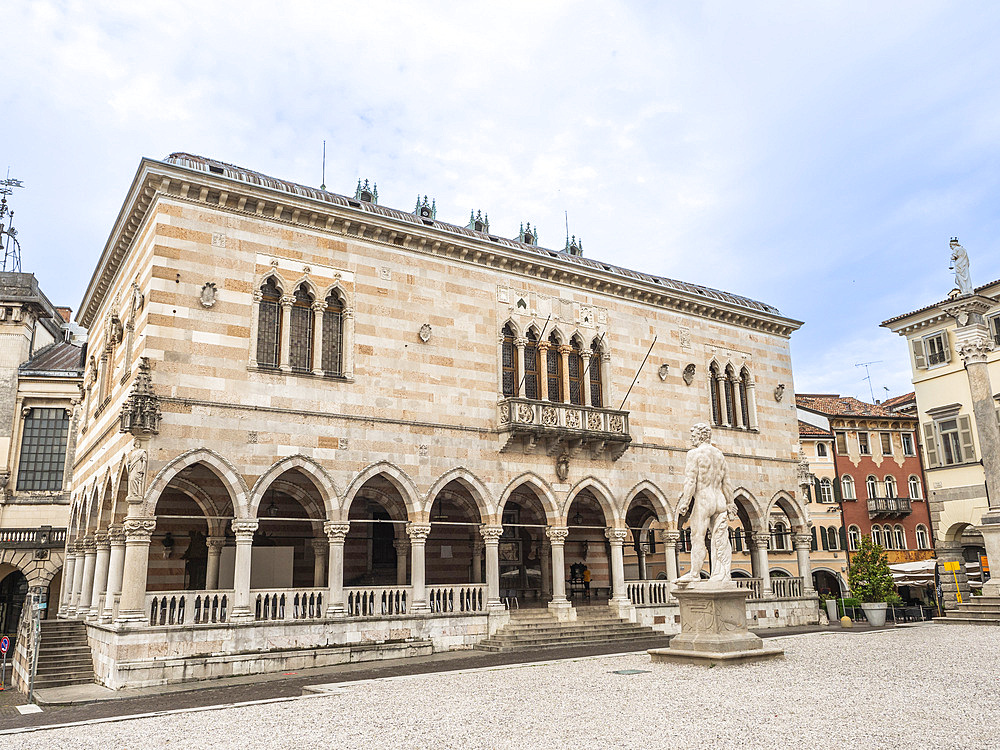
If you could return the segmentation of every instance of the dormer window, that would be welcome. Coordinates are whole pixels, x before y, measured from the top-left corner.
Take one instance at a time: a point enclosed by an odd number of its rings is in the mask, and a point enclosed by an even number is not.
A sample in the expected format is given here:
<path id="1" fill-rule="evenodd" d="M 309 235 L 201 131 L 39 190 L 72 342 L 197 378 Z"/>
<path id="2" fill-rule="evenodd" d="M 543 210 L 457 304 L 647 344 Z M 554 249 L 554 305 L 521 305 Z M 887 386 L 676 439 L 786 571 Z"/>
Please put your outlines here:
<path id="1" fill-rule="evenodd" d="M 568 235 L 567 237 L 564 251 L 574 256 L 582 256 L 583 251 L 582 248 L 582 239 L 578 239 L 574 234 L 571 239 Z"/>
<path id="2" fill-rule="evenodd" d="M 473 231 L 488 233 L 489 231 L 489 225 L 488 214 L 484 215 L 481 210 L 478 210 L 473 213 L 470 209 L 470 220 L 467 228 Z"/>
<path id="3" fill-rule="evenodd" d="M 436 201 L 428 201 L 428 197 L 425 195 L 422 200 L 419 195 L 418 195 L 414 214 L 425 219 L 436 219 Z"/>
<path id="4" fill-rule="evenodd" d="M 521 243 L 534 246 L 538 244 L 537 230 L 531 227 L 530 222 L 521 225 L 518 240 Z"/>
<path id="5" fill-rule="evenodd" d="M 370 203 L 377 204 L 378 200 L 377 184 L 369 184 L 369 180 L 365 179 L 363 185 L 359 178 L 355 194 L 355 198 L 360 201 Z"/>

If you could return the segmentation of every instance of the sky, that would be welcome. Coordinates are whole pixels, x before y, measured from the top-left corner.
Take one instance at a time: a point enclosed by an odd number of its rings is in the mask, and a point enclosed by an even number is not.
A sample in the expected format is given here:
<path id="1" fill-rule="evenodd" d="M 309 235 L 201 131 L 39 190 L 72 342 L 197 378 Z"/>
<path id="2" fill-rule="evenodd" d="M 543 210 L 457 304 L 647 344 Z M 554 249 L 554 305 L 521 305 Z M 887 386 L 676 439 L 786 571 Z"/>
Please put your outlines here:
<path id="1" fill-rule="evenodd" d="M 954 285 L 947 241 L 957 235 L 969 253 L 975 286 L 1000 278 L 1000 213 L 996 210 L 1000 165 L 1000 4 L 981 2 L 578 2 L 255 2 L 134 2 L 7 0 L 0 11 L 5 32 L 0 54 L 0 169 L 25 184 L 11 196 L 25 271 L 34 272 L 52 302 L 77 308 L 141 159 L 187 151 L 314 187 L 322 183 L 322 143 L 326 140 L 326 186 L 351 195 L 359 177 L 377 182 L 380 204 L 410 211 L 424 194 L 436 200 L 439 220 L 465 225 L 471 208 L 488 213 L 493 233 L 516 238 L 521 221 L 537 225 L 541 246 L 563 249 L 567 222 L 590 258 L 759 298 L 805 324 L 791 338 L 796 390 L 880 399 L 912 391 L 905 340 L 878 326 L 881 321 L 943 299 Z"/>

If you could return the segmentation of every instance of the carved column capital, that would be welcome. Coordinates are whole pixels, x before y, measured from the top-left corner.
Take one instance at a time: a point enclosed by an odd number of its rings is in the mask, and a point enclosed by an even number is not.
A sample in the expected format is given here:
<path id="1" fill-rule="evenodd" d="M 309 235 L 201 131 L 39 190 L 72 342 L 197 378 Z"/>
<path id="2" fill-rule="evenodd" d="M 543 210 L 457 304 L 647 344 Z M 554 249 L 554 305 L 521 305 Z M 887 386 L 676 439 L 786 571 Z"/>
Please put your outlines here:
<path id="1" fill-rule="evenodd" d="M 124 544 L 126 540 L 126 531 L 124 525 L 120 524 L 113 524 L 108 527 L 108 534 L 109 542 L 112 546 Z"/>
<path id="2" fill-rule="evenodd" d="M 989 354 L 994 350 L 994 346 L 991 340 L 984 336 L 959 343 L 957 347 L 958 353 L 964 364 L 986 363 Z"/>
<path id="3" fill-rule="evenodd" d="M 770 542 L 771 536 L 770 532 L 756 532 L 749 535 L 755 545 L 759 548 L 767 548 Z"/>
<path id="4" fill-rule="evenodd" d="M 221 551 L 225 547 L 226 543 L 225 537 L 208 537 L 206 540 L 206 545 L 210 551 Z"/>
<path id="5" fill-rule="evenodd" d="M 82 545 L 85 554 L 91 554 L 96 553 L 96 549 L 97 543 L 94 534 L 86 536 L 83 540 Z"/>
<path id="6" fill-rule="evenodd" d="M 398 555 L 402 555 L 408 553 L 410 543 L 408 539 L 401 538 L 397 538 L 393 540 L 393 544 L 394 548 Z"/>
<path id="7" fill-rule="evenodd" d="M 323 557 L 327 555 L 329 550 L 329 540 L 314 539 L 310 541 L 314 552 L 317 557 Z"/>
<path id="8" fill-rule="evenodd" d="M 563 544 L 568 536 L 570 530 L 566 527 L 558 527 L 548 526 L 545 531 L 546 535 L 552 544 Z"/>
<path id="9" fill-rule="evenodd" d="M 498 525 L 484 525 L 486 524 L 480 526 L 479 530 L 485 543 L 490 544 L 497 544 L 503 533 L 503 527 Z"/>
<path id="10" fill-rule="evenodd" d="M 293 306 L 295 302 L 295 297 L 292 295 L 283 295 L 280 299 L 280 305 L 285 308 L 289 308 Z"/>
<path id="11" fill-rule="evenodd" d="M 563 344 L 558 346 L 558 350 L 561 355 L 567 356 L 573 351 L 573 347 L 568 344 Z"/>
<path id="12" fill-rule="evenodd" d="M 680 530 L 676 529 L 665 529 L 660 531 L 660 539 L 663 544 L 676 545 L 680 540 L 682 535 Z"/>
<path id="13" fill-rule="evenodd" d="M 123 524 L 126 535 L 127 541 L 139 542 L 148 544 L 156 525 L 156 518 L 147 518 L 133 517 L 131 518 L 126 518 Z"/>
<path id="14" fill-rule="evenodd" d="M 258 289 L 253 291 L 252 295 L 252 299 L 254 303 L 260 303 L 263 298 L 263 292 Z"/>
<path id="15" fill-rule="evenodd" d="M 605 528 L 605 537 L 613 544 L 624 544 L 628 537 L 629 533 L 627 529 L 615 528 Z"/>
<path id="16" fill-rule="evenodd" d="M 431 530 L 431 525 L 428 523 L 408 523 L 406 526 L 406 531 L 412 543 L 413 542 L 425 542 Z"/>
<path id="17" fill-rule="evenodd" d="M 328 522 L 324 523 L 323 528 L 329 542 L 343 542 L 350 529 L 350 523 Z"/>
<path id="18" fill-rule="evenodd" d="M 516 337 L 514 340 L 515 347 L 522 348 L 528 345 L 528 339 L 525 337 Z"/>
<path id="19" fill-rule="evenodd" d="M 354 317 L 354 312 L 353 308 L 349 307 L 343 307 L 341 314 L 342 318 L 349 319 Z"/>
<path id="20" fill-rule="evenodd" d="M 326 308 L 326 300 L 316 300 L 311 306 L 311 308 L 314 312 L 319 313 L 323 312 Z"/>
<path id="21" fill-rule="evenodd" d="M 793 537 L 793 541 L 794 549 L 799 550 L 803 549 L 807 550 L 811 549 L 812 543 L 812 538 L 811 534 L 795 534 Z"/>
<path id="22" fill-rule="evenodd" d="M 231 523 L 233 531 L 236 536 L 238 541 L 242 539 L 251 539 L 259 526 L 259 521 L 256 519 L 233 519 Z"/>
<path id="23" fill-rule="evenodd" d="M 99 531 L 94 534 L 94 541 L 97 549 L 110 549 L 109 536 L 108 531 Z"/>

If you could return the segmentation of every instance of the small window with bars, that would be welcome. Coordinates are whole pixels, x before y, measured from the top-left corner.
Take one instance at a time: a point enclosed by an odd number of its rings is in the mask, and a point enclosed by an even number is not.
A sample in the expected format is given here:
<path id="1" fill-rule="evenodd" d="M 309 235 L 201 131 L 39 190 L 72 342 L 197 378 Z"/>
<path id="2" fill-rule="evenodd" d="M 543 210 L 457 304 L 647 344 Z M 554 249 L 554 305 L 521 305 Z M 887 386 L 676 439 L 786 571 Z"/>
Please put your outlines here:
<path id="1" fill-rule="evenodd" d="M 503 363 L 502 386 L 504 396 L 512 397 L 517 395 L 518 380 L 517 357 L 514 334 L 510 324 L 506 324 L 503 330 L 502 359 Z"/>
<path id="2" fill-rule="evenodd" d="M 599 339 L 595 339 L 591 345 L 591 358 L 589 364 L 590 396 L 591 394 L 590 405 L 596 407 L 603 407 L 603 391 L 601 375 L 602 364 L 601 360 L 602 354 L 600 350 Z"/>
<path id="3" fill-rule="evenodd" d="M 289 363 L 294 372 L 309 372 L 312 368 L 313 340 L 314 326 L 313 328 L 314 314 L 312 309 L 313 297 L 304 286 L 299 286 L 294 295 L 294 301 L 290 313 L 290 330 Z"/>
<path id="4" fill-rule="evenodd" d="M 325 299 L 326 305 L 323 313 L 322 346 L 322 368 L 325 374 L 331 376 L 343 376 L 343 316 L 344 304 L 336 293 L 332 293 Z"/>
<path id="5" fill-rule="evenodd" d="M 57 491 L 62 489 L 64 467 L 66 460 L 66 454 L 69 418 L 64 408 L 32 408 L 23 423 L 20 457 L 18 467 L 17 491 Z"/>
<path id="6" fill-rule="evenodd" d="M 277 368 L 279 364 L 280 346 L 281 316 L 282 312 L 280 303 L 281 293 L 273 278 L 268 278 L 260 289 L 262 296 L 259 305 L 258 337 L 257 346 L 257 363 L 260 368 Z"/>

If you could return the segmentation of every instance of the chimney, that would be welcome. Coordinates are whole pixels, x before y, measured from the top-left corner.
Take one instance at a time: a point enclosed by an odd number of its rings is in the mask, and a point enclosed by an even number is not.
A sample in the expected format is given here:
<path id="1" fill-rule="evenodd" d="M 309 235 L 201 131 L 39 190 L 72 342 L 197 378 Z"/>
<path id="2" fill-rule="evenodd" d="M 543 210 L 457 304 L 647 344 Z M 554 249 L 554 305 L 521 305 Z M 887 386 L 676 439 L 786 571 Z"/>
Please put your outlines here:
<path id="1" fill-rule="evenodd" d="M 70 307 L 60 306 L 56 306 L 55 308 L 62 318 L 65 323 L 69 323 L 71 319 L 72 310 Z"/>

